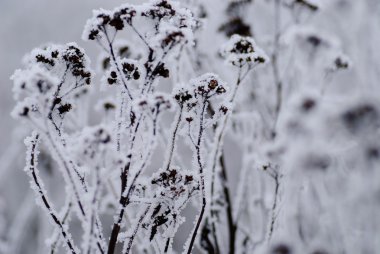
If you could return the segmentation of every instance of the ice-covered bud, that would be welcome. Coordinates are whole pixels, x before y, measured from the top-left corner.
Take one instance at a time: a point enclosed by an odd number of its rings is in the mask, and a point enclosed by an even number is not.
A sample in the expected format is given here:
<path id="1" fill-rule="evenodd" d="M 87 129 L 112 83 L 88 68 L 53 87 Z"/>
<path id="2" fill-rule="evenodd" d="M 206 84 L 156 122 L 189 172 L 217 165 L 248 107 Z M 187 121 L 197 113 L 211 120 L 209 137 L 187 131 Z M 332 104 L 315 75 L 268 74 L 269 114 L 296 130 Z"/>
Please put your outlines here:
<path id="1" fill-rule="evenodd" d="M 337 53 L 339 54 L 333 54 L 330 59 L 331 59 L 330 66 L 329 66 L 326 68 L 330 71 L 334 71 L 343 70 L 351 68 L 352 64 L 352 63 L 348 56 L 342 53 Z"/>
<path id="2" fill-rule="evenodd" d="M 164 63 L 159 63 L 161 64 L 158 64 L 154 70 L 153 69 L 152 75 L 156 76 L 160 76 L 164 78 L 168 78 L 169 76 L 169 69 L 167 69 Z"/>
<path id="3" fill-rule="evenodd" d="M 140 79 L 141 75 L 141 74 L 139 66 L 137 61 L 129 59 L 124 59 L 120 60 L 120 71 L 124 77 L 120 77 L 119 71 L 116 67 L 112 65 L 108 70 L 103 78 L 105 84 L 112 85 L 117 84 L 122 84 L 122 78 L 127 81 L 132 80 L 136 80 Z"/>
<path id="4" fill-rule="evenodd" d="M 133 79 L 134 80 L 138 80 L 140 77 L 141 76 L 140 69 L 138 66 L 138 62 L 134 60 L 128 59 L 123 59 L 121 62 L 121 66 L 123 74 L 124 74 L 126 79 L 129 80 Z"/>
<path id="5" fill-rule="evenodd" d="M 268 62 L 268 58 L 262 49 L 258 47 L 252 37 L 245 37 L 235 34 L 229 39 L 229 41 L 222 46 L 221 53 L 223 57 L 225 57 L 227 62 L 235 66 L 243 66 L 247 64 L 260 64 Z"/>
<path id="6" fill-rule="evenodd" d="M 224 94 L 226 93 L 228 89 L 226 83 L 222 80 L 215 74 L 211 73 L 207 73 L 189 81 L 194 90 L 194 94 L 197 98 L 200 94 L 200 96 L 208 99 L 215 95 L 219 95 Z"/>
<path id="7" fill-rule="evenodd" d="M 186 88 L 182 87 L 179 88 L 175 89 L 173 93 L 174 93 L 174 99 L 178 102 L 176 103 L 180 104 L 180 105 L 185 103 L 191 100 L 193 97 L 190 92 Z"/>
<path id="8" fill-rule="evenodd" d="M 50 57 L 45 55 L 41 53 L 36 55 L 36 61 L 42 63 L 52 66 L 56 65 L 54 60 L 52 56 L 55 56 L 57 56 L 58 52 L 57 50 L 56 53 L 52 54 Z"/>
<path id="9" fill-rule="evenodd" d="M 72 109 L 72 105 L 69 103 L 64 103 L 66 104 L 61 104 L 61 105 L 57 107 L 57 109 L 60 115 L 62 115 L 68 112 Z"/>
<path id="10" fill-rule="evenodd" d="M 225 115 L 225 113 L 226 115 L 229 110 L 229 108 L 227 106 L 223 105 L 222 104 L 219 108 L 219 111 Z"/>
<path id="11" fill-rule="evenodd" d="M 107 82 L 109 85 L 118 84 L 118 76 L 115 68 L 111 68 L 113 69 L 109 70 L 106 78 Z"/>

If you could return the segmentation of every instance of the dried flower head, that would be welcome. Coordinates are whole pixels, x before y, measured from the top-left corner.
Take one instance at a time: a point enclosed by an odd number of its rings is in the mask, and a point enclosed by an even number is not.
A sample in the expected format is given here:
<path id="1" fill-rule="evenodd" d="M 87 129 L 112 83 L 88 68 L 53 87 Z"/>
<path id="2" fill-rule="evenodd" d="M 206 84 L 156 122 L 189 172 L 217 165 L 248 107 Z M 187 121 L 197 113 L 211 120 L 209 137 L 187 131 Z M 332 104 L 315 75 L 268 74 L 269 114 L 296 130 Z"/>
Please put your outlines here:
<path id="1" fill-rule="evenodd" d="M 245 37 L 235 34 L 230 39 L 222 48 L 221 53 L 223 57 L 225 57 L 227 62 L 235 66 L 243 66 L 247 64 L 259 64 L 267 62 L 268 58 L 262 49 L 259 48 L 251 37 Z"/>
<path id="2" fill-rule="evenodd" d="M 351 59 L 350 61 L 349 57 L 342 53 L 340 53 L 332 55 L 331 59 L 331 63 L 329 67 L 327 68 L 329 71 L 333 71 L 344 70 L 351 68 L 352 64 Z"/>
<path id="3" fill-rule="evenodd" d="M 174 97 L 178 104 L 182 105 L 183 104 L 191 100 L 193 97 L 189 90 L 188 90 L 183 87 L 179 88 L 174 91 Z"/>
<path id="4" fill-rule="evenodd" d="M 218 95 L 225 94 L 228 88 L 224 81 L 221 80 L 216 74 L 210 73 L 206 73 L 190 81 L 191 86 L 194 88 L 194 97 L 198 97 L 200 96 L 208 99 L 214 96 L 214 95 Z"/>
<path id="5" fill-rule="evenodd" d="M 104 82 L 110 85 L 118 84 L 122 84 L 122 79 L 126 81 L 133 80 L 139 80 L 141 76 L 141 74 L 139 64 L 136 60 L 127 59 L 124 59 L 120 60 L 120 69 L 122 77 L 121 78 L 118 70 L 115 66 L 111 66 L 106 73 L 105 77 L 103 79 L 107 82 Z"/>
<path id="6" fill-rule="evenodd" d="M 189 193 L 199 188 L 196 178 L 191 172 L 186 172 L 182 170 L 178 169 L 172 169 L 168 170 L 160 170 L 157 174 L 152 177 L 151 183 L 157 187 L 156 193 L 159 197 L 167 199 L 172 201 L 177 200 L 181 197 L 188 197 Z"/>
<path id="7" fill-rule="evenodd" d="M 57 45 L 53 44 L 40 48 L 34 49 L 30 54 L 26 56 L 25 60 L 27 65 L 29 66 L 37 64 L 45 68 L 54 75 L 61 76 L 66 72 L 76 79 L 78 85 L 85 84 L 90 84 L 93 74 L 91 69 L 89 65 L 90 61 L 86 54 L 84 50 L 75 43 L 70 43 L 63 45 Z"/>
<path id="8" fill-rule="evenodd" d="M 126 4 L 112 11 L 101 9 L 93 11 L 93 17 L 88 20 L 86 24 L 82 35 L 82 39 L 87 41 L 88 40 L 99 40 L 103 38 L 107 29 L 122 30 L 125 26 L 125 24 L 131 24 L 133 17 L 137 15 L 134 6 Z"/>

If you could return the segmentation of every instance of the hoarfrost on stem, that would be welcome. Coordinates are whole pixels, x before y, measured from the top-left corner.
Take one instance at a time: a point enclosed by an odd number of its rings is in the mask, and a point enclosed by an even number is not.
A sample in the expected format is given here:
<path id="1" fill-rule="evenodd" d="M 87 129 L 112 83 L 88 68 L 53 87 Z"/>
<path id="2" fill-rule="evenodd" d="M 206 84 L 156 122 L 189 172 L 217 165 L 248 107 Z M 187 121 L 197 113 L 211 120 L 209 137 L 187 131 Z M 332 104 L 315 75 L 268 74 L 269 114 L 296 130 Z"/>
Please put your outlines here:
<path id="1" fill-rule="evenodd" d="M 45 228 L 52 235 L 46 242 L 46 249 L 52 253 L 63 251 L 71 253 L 224 253 L 373 253 L 380 247 L 374 236 L 379 234 L 379 222 L 376 218 L 379 207 L 379 170 L 380 147 L 377 143 L 380 125 L 380 106 L 373 92 L 365 90 L 355 97 L 349 86 L 340 87 L 337 79 L 351 76 L 363 54 L 351 56 L 350 44 L 321 29 L 316 20 L 330 17 L 335 4 L 314 0 L 281 0 L 259 1 L 244 0 L 219 2 L 153 0 L 142 4 L 124 4 L 112 10 L 96 9 L 83 28 L 82 39 L 97 45 L 100 51 L 95 72 L 90 66 L 91 62 L 84 49 L 75 43 L 44 45 L 31 51 L 23 60 L 23 68 L 15 71 L 12 77 L 15 106 L 11 115 L 22 123 L 26 133 L 33 133 L 26 140 L 26 170 L 38 204 L 52 223 Z M 15 249 L 12 236 L 8 247 L 7 238 L 0 238 L 0 251 Z M 58 172 L 60 183 L 56 185 L 46 172 Z M 358 1 L 355 6 L 365 6 Z"/>

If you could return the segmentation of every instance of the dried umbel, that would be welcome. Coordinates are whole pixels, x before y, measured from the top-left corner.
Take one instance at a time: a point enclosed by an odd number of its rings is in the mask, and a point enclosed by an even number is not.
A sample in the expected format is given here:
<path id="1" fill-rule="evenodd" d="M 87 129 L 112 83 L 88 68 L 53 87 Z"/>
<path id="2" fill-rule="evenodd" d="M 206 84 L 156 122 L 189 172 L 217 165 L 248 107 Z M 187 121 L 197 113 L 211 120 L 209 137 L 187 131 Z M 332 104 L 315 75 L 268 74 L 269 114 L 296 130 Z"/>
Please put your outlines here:
<path id="1" fill-rule="evenodd" d="M 83 49 L 79 47 L 76 43 L 69 43 L 65 45 L 50 45 L 44 48 L 40 49 L 36 49 L 32 51 L 30 55 L 26 58 L 28 65 L 33 65 L 33 63 L 37 63 L 56 75 L 61 75 L 67 72 L 71 74 L 78 82 L 77 86 L 84 84 L 91 84 L 92 71 L 89 66 L 90 62 Z"/>
<path id="2" fill-rule="evenodd" d="M 241 67 L 247 65 L 252 65 L 261 64 L 267 62 L 268 58 L 262 49 L 259 48 L 251 37 L 243 37 L 239 35 L 235 34 L 229 40 L 222 48 L 221 51 L 222 56 L 225 57 L 227 62 L 235 66 Z"/>
<path id="3" fill-rule="evenodd" d="M 163 47 L 173 44 L 178 44 L 181 39 L 192 40 L 191 32 L 197 25 L 197 21 L 192 17 L 192 13 L 188 10 L 179 6 L 178 3 L 165 0 L 156 1 L 142 5 L 131 5 L 127 4 L 113 10 L 109 11 L 101 9 L 94 12 L 92 18 L 88 20 L 82 37 L 86 40 L 97 40 L 99 41 L 109 36 L 106 34 L 113 30 L 116 32 L 122 30 L 126 27 L 134 27 L 133 21 L 138 18 L 143 19 L 149 19 L 154 21 L 153 29 L 156 29 L 156 37 L 152 37 L 153 41 L 160 40 Z"/>
<path id="4" fill-rule="evenodd" d="M 83 39 L 96 41 L 99 46 L 103 49 L 105 53 L 102 64 L 106 72 L 104 79 L 105 83 L 110 85 L 121 84 L 125 90 L 130 100 L 141 91 L 144 93 L 151 92 L 154 88 L 156 79 L 160 77 L 168 78 L 170 73 L 166 57 L 176 48 L 180 46 L 183 47 L 193 43 L 193 32 L 198 26 L 198 22 L 193 16 L 191 11 L 182 7 L 175 1 L 157 0 L 141 5 L 124 5 L 113 10 L 105 10 L 101 9 L 94 12 L 92 18 L 88 20 L 83 33 Z M 138 54 L 133 50 L 131 46 L 121 47 L 118 39 L 119 31 L 129 29 L 138 40 L 143 43 L 143 48 L 139 48 Z M 132 81 L 143 80 L 138 85 L 137 89 L 127 84 Z M 126 59 L 128 57 L 132 59 Z"/>
<path id="5" fill-rule="evenodd" d="M 193 93 L 195 98 L 204 98 L 208 100 L 214 96 L 225 94 L 227 90 L 227 86 L 226 85 L 217 75 L 210 73 L 206 73 L 197 78 L 191 80 L 190 82 L 192 86 L 194 89 Z"/>
<path id="6" fill-rule="evenodd" d="M 89 60 L 85 54 L 83 49 L 79 48 L 75 43 L 71 43 L 64 45 L 51 45 L 41 49 L 34 49 L 25 59 L 26 64 L 25 69 L 16 71 L 12 77 L 14 84 L 13 90 L 15 99 L 19 100 L 24 99 L 17 104 L 12 116 L 32 117 L 36 120 L 45 117 L 52 119 L 59 116 L 61 117 L 67 113 L 72 109 L 80 95 L 85 92 L 84 86 L 90 84 L 93 73 L 89 66 Z"/>
<path id="7" fill-rule="evenodd" d="M 182 87 L 174 91 L 174 97 L 178 104 L 183 105 L 185 103 L 190 101 L 193 97 L 193 96 L 189 90 L 183 87 Z"/>
<path id="8" fill-rule="evenodd" d="M 84 31 L 82 36 L 84 40 L 100 40 L 104 38 L 107 29 L 114 29 L 115 31 L 122 30 L 125 26 L 125 24 L 129 24 L 132 22 L 132 18 L 136 15 L 136 11 L 134 6 L 130 5 L 125 5 L 118 8 L 113 11 L 99 10 L 93 12 L 93 17 L 88 20 Z"/>

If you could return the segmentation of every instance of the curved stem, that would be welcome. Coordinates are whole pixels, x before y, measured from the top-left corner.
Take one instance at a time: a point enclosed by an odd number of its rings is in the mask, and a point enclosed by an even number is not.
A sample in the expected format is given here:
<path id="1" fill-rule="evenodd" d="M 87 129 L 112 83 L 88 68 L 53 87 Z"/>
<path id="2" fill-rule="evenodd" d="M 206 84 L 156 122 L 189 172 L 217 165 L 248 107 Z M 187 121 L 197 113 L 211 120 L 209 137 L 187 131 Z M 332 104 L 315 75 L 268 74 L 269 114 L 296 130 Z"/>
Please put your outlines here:
<path id="1" fill-rule="evenodd" d="M 47 197 L 46 191 L 42 188 L 43 184 L 37 172 L 36 163 L 36 158 L 37 154 L 36 150 L 39 139 L 39 134 L 34 133 L 32 139 L 32 143 L 31 147 L 27 151 L 30 159 L 28 171 L 32 179 L 32 183 L 36 186 L 35 191 L 40 196 L 43 205 L 54 222 L 60 229 L 62 235 L 69 249 L 72 254 L 76 254 L 76 248 L 72 242 L 70 234 L 66 230 L 62 221 L 58 217 L 52 207 Z"/>

